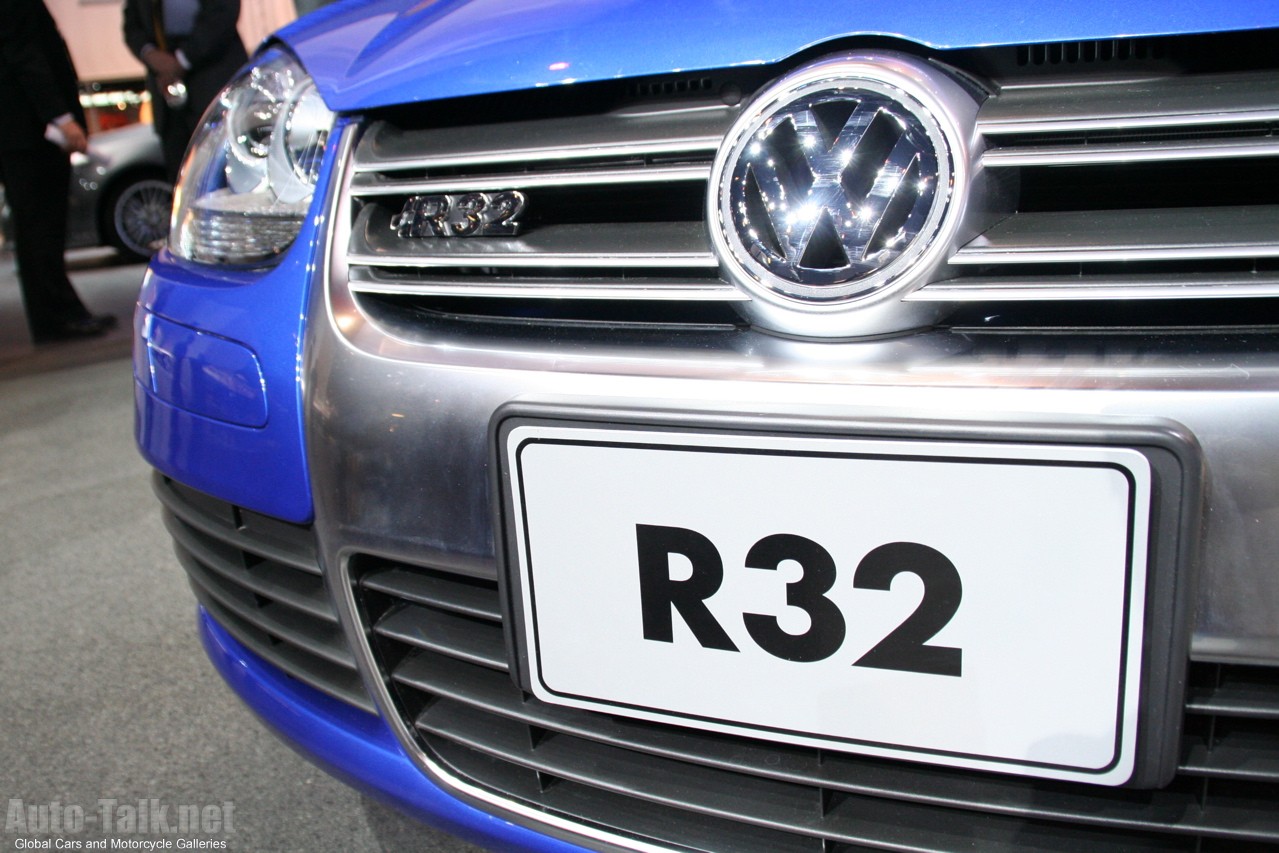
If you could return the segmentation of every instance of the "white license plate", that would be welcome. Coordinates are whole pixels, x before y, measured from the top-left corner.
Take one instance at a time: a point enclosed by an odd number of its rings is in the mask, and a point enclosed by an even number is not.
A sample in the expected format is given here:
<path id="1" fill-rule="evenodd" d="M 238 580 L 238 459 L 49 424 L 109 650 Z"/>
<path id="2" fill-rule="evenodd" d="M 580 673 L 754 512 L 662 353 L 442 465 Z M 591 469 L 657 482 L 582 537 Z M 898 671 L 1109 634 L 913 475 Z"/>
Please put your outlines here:
<path id="1" fill-rule="evenodd" d="M 841 751 L 1042 777 L 1118 785 L 1131 777 L 1135 755 L 1151 488 L 1150 463 L 1136 450 L 1114 447 L 742 435 L 539 424 L 520 424 L 506 433 L 519 633 L 532 693 L 549 703 Z"/>

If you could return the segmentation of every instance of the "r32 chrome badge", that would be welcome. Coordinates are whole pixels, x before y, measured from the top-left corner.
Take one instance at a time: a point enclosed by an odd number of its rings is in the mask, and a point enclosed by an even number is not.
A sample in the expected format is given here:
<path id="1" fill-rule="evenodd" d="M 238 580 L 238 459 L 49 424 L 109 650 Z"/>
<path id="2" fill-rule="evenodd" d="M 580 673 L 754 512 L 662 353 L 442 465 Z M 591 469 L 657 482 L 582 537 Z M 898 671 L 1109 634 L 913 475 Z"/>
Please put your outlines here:
<path id="1" fill-rule="evenodd" d="M 518 191 L 504 191 L 495 193 L 437 194 L 410 196 L 399 213 L 391 218 L 390 227 L 402 238 L 511 236 L 518 234 L 522 225 L 519 218 L 526 205 L 526 196 Z"/>

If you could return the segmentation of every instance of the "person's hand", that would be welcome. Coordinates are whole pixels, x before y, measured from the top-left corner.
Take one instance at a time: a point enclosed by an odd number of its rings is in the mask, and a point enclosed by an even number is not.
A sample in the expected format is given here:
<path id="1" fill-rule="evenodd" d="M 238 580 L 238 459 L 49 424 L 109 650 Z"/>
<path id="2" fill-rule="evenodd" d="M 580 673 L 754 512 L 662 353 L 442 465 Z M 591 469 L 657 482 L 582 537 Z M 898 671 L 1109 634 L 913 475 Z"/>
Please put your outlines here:
<path id="1" fill-rule="evenodd" d="M 73 118 L 69 117 L 57 123 L 57 128 L 62 132 L 64 140 L 61 144 L 62 149 L 68 153 L 84 153 L 87 149 L 87 135 L 83 127 Z"/>
<path id="2" fill-rule="evenodd" d="M 174 84 L 180 82 L 181 76 L 178 74 L 160 73 L 158 71 L 155 75 L 158 87 L 162 93 Z"/>
<path id="3" fill-rule="evenodd" d="M 147 51 L 143 58 L 144 62 L 156 76 L 162 88 L 181 79 L 185 70 L 175 54 L 169 51 L 156 49 Z"/>

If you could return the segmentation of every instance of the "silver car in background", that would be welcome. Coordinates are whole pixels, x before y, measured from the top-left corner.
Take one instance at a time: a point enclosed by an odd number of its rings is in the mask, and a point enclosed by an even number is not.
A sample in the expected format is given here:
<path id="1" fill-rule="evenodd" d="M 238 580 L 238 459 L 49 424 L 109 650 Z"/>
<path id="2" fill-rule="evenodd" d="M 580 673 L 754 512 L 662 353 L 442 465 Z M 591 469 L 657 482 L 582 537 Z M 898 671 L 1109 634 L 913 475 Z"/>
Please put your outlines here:
<path id="1" fill-rule="evenodd" d="M 92 134 L 87 154 L 75 154 L 72 158 L 73 171 L 69 189 L 67 248 L 80 248 L 103 245 L 115 247 L 123 259 L 136 260 L 150 257 L 167 236 L 173 188 L 165 176 L 159 139 L 150 124 L 136 124 Z M 0 228 L 3 234 L 0 246 L 13 240 L 9 211 L 0 188 Z"/>

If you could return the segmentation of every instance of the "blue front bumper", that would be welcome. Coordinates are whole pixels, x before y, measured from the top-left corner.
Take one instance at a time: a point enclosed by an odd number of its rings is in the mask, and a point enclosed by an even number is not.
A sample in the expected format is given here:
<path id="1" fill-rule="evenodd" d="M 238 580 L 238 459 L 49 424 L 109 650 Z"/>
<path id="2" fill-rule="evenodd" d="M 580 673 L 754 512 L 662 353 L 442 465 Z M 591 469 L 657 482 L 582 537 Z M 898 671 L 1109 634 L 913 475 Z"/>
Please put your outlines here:
<path id="1" fill-rule="evenodd" d="M 464 803 L 434 784 L 412 763 L 382 719 L 342 703 L 298 681 L 260 659 L 230 635 L 201 606 L 198 618 L 200 635 L 207 654 L 224 679 L 240 697 L 286 743 L 331 774 L 367 794 L 410 815 L 460 837 L 490 849 L 547 853 L 571 853 L 581 848 L 507 822 Z"/>

